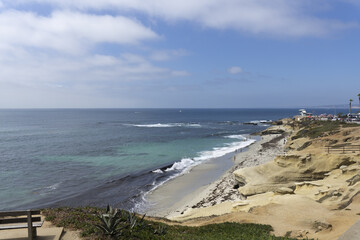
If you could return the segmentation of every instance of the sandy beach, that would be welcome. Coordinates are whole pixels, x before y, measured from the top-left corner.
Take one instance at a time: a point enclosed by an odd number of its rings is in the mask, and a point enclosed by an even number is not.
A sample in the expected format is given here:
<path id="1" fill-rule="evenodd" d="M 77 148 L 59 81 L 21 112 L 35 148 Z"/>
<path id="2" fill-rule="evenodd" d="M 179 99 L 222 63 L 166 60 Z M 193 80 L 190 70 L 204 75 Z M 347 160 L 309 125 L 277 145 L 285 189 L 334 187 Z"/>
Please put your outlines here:
<path id="1" fill-rule="evenodd" d="M 170 219 L 177 217 L 181 217 L 188 210 L 212 206 L 222 202 L 231 201 L 242 200 L 243 198 L 234 187 L 236 184 L 233 174 L 234 171 L 240 168 L 255 166 L 271 160 L 277 155 L 281 154 L 283 150 L 285 135 L 277 134 L 271 134 L 262 136 L 250 136 L 257 141 L 248 147 L 242 149 L 235 153 L 228 154 L 218 159 L 213 159 L 203 163 L 194 167 L 187 173 L 169 181 L 152 192 L 146 197 L 152 208 L 146 213 L 151 216 L 162 217 Z"/>
<path id="2" fill-rule="evenodd" d="M 199 226 L 213 223 L 230 222 L 270 224 L 274 229 L 274 234 L 278 236 L 287 236 L 295 238 L 337 239 L 360 218 L 360 153 L 355 151 L 341 154 L 327 152 L 325 146 L 331 144 L 335 146 L 352 145 L 359 145 L 360 128 L 343 125 L 332 131 L 325 131 L 322 135 L 308 137 L 302 125 L 288 120 L 281 126 L 273 126 L 266 130 L 258 141 L 250 146 L 247 150 L 236 154 L 233 158 L 233 165 L 217 179 L 207 184 L 203 178 L 207 178 L 206 173 L 213 171 L 218 165 L 210 161 L 195 167 L 188 173 L 165 184 L 149 195 L 149 201 L 161 205 L 148 215 L 167 218 L 172 221 L 190 226 Z M 270 134 L 280 130 L 285 130 L 283 134 Z"/>

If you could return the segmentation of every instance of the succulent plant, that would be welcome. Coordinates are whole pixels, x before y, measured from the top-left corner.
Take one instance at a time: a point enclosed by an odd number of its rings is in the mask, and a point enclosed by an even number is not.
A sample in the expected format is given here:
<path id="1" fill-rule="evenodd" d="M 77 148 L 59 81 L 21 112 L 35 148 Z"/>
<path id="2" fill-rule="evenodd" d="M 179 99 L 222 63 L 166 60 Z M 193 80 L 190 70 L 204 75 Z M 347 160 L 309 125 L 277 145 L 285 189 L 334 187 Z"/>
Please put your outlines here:
<path id="1" fill-rule="evenodd" d="M 154 230 L 154 234 L 161 235 L 167 234 L 166 233 L 166 226 L 159 224 L 157 228 Z"/>
<path id="2" fill-rule="evenodd" d="M 144 220 L 146 213 L 141 218 L 137 217 L 136 213 L 123 210 L 119 209 L 115 209 L 108 205 L 105 213 L 98 215 L 98 217 L 101 222 L 102 223 L 95 226 L 102 231 L 104 235 L 110 236 L 111 238 L 121 236 L 128 237 L 132 235 L 133 233 L 137 232 L 142 231 L 147 228 L 152 232 L 152 231 L 156 234 L 160 235 L 165 234 L 165 228 L 159 226 L 159 228 L 155 230 L 151 225 L 146 225 Z"/>
<path id="3" fill-rule="evenodd" d="M 98 215 L 98 217 L 101 222 L 101 224 L 95 226 L 98 228 L 106 235 L 113 236 L 118 236 L 122 234 L 121 230 L 125 227 L 119 227 L 119 226 L 122 221 L 122 217 L 121 219 L 122 212 L 117 209 L 115 209 L 108 205 L 105 213 Z"/>
<path id="4" fill-rule="evenodd" d="M 143 221 L 145 216 L 145 213 L 142 217 L 138 222 L 138 218 L 137 218 L 135 213 L 134 212 L 130 212 L 128 213 L 127 224 L 129 229 L 132 230 L 138 227 L 142 228 L 143 226 L 144 221 L 143 223 Z"/>

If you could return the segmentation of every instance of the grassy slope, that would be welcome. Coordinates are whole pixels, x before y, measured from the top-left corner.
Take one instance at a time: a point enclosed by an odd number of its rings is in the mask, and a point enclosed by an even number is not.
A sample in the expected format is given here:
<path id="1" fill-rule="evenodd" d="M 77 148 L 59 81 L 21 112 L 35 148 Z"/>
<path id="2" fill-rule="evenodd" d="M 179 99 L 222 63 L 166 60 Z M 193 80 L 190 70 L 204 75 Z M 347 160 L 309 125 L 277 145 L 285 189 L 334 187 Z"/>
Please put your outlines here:
<path id="1" fill-rule="evenodd" d="M 359 126 L 358 124 L 354 124 L 341 122 L 335 121 L 337 122 L 327 121 L 302 121 L 304 122 L 299 122 L 297 123 L 299 128 L 300 128 L 299 132 L 293 137 L 292 138 L 293 140 L 298 138 L 307 137 L 311 139 L 313 139 L 327 135 L 331 135 L 336 133 L 338 132 L 340 128 L 356 127 L 360 127 Z"/>
<path id="2" fill-rule="evenodd" d="M 272 227 L 268 225 L 252 224 L 227 223 L 207 225 L 200 227 L 191 227 L 176 225 L 168 225 L 148 220 L 144 222 L 145 227 L 141 229 L 136 229 L 131 232 L 127 231 L 124 231 L 123 235 L 114 239 L 169 239 L 173 240 L 182 239 L 215 240 L 226 239 L 249 240 L 290 239 L 290 238 L 271 236 Z M 111 239 L 104 236 L 94 225 L 100 223 L 96 216 L 99 213 L 103 212 L 102 209 L 89 207 L 81 207 L 79 208 L 68 208 L 46 209 L 42 211 L 47 220 L 58 226 L 81 231 L 81 236 L 85 239 Z M 159 228 L 159 225 L 164 226 L 166 230 L 164 234 L 154 234 L 154 230 Z"/>

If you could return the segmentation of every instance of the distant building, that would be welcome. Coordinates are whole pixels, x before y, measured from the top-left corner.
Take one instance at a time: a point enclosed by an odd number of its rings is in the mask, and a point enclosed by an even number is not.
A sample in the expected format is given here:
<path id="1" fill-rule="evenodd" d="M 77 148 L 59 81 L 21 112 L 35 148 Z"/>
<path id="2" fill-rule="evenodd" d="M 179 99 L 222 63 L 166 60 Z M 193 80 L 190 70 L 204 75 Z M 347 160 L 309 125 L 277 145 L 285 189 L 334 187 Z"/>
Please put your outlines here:
<path id="1" fill-rule="evenodd" d="M 348 115 L 347 113 L 347 117 L 346 121 L 351 122 L 360 122 L 360 113 L 349 113 Z"/>
<path id="2" fill-rule="evenodd" d="M 295 119 L 298 121 L 304 120 L 305 118 L 308 119 L 312 118 L 312 113 L 307 113 L 305 109 L 299 109 L 299 114 L 301 115 L 295 116 Z"/>
<path id="3" fill-rule="evenodd" d="M 307 113 L 305 109 L 299 109 L 299 112 L 300 116 L 304 117 L 304 115 L 305 117 Z"/>

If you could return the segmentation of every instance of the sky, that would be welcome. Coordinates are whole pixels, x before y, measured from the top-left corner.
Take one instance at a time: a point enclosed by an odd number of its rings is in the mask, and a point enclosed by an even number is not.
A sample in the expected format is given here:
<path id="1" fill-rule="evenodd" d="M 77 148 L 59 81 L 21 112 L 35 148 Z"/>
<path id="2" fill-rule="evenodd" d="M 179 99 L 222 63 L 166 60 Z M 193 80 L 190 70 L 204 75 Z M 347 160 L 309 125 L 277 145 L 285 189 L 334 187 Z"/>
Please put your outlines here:
<path id="1" fill-rule="evenodd" d="M 360 0 L 153 0 L 0 0 L 0 108 L 260 108 L 283 107 L 306 107 L 328 105 L 347 104 L 351 97 L 357 105 L 360 89 Z"/>

